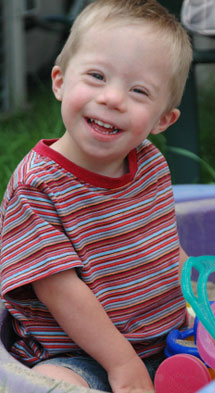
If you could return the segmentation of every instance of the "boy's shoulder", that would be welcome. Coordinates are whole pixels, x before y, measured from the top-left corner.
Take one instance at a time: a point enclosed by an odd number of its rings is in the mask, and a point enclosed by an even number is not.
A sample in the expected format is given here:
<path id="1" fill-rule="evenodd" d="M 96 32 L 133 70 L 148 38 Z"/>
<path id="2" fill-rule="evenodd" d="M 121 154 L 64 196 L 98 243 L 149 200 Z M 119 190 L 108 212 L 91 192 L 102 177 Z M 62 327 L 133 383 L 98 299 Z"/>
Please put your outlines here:
<path id="1" fill-rule="evenodd" d="M 50 182 L 55 182 L 60 176 L 62 169 L 54 160 L 49 157 L 45 153 L 39 151 L 39 147 L 42 142 L 41 140 L 22 160 L 18 165 L 14 171 L 7 186 L 6 195 L 9 200 L 17 190 L 21 188 L 38 188 L 36 189 L 48 188 Z"/>
<path id="2" fill-rule="evenodd" d="M 33 148 L 23 159 L 19 164 L 15 170 L 12 177 L 16 185 L 21 184 L 28 186 L 36 186 L 36 183 L 45 180 L 49 173 L 51 164 L 51 160 L 44 156 L 42 156 Z"/>
<path id="3" fill-rule="evenodd" d="M 155 160 L 155 166 L 156 164 L 156 163 L 161 162 L 165 163 L 167 165 L 166 159 L 165 158 L 163 154 L 155 144 L 153 144 L 150 140 L 146 139 L 136 148 L 137 155 L 137 159 L 144 162 L 144 164 L 147 164 L 148 160 L 150 161 Z"/>

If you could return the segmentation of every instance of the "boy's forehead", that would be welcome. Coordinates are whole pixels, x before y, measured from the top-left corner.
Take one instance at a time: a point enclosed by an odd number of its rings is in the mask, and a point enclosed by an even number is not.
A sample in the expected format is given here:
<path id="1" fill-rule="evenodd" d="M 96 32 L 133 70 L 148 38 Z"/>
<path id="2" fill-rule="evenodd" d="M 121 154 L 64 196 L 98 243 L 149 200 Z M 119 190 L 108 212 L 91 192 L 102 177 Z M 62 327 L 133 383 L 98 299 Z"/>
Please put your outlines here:
<path id="1" fill-rule="evenodd" d="M 157 30 L 156 27 L 155 23 L 151 22 L 147 20 L 141 20 L 141 21 L 127 18 L 129 19 L 120 20 L 116 19 L 108 21 L 101 21 L 99 20 L 94 23 L 89 25 L 85 32 L 87 34 L 91 32 L 95 32 L 110 31 L 114 29 L 119 29 L 125 27 L 130 27 L 134 29 L 139 29 L 139 32 L 144 31 L 142 30 L 154 32 Z"/>
<path id="2" fill-rule="evenodd" d="M 162 61 L 164 68 L 168 67 L 170 73 L 171 61 L 170 50 L 166 41 L 156 28 L 147 23 L 143 25 L 139 23 L 131 25 L 124 22 L 125 23 L 111 25 L 109 24 L 103 24 L 99 23 L 91 27 L 88 31 L 82 38 L 79 44 L 76 54 L 77 56 L 81 55 L 82 59 L 87 57 L 92 59 L 95 54 L 98 59 L 108 58 L 109 54 L 112 58 L 115 52 L 116 57 L 119 58 L 118 54 L 122 52 L 125 60 L 132 67 L 131 61 L 139 62 L 143 62 L 143 51 L 146 57 L 147 56 L 154 58 L 154 62 L 157 62 L 156 56 L 157 56 L 156 49 L 170 55 L 168 56 L 163 56 Z M 151 51 L 152 47 L 157 48 Z"/>
<path id="3" fill-rule="evenodd" d="M 123 35 L 126 37 L 136 37 L 137 44 L 141 45 L 141 43 L 147 36 L 147 39 L 155 40 L 159 40 L 161 45 L 166 45 L 165 35 L 155 26 L 147 21 L 144 23 L 137 22 L 129 23 L 129 21 L 117 22 L 114 21 L 111 23 L 104 22 L 103 24 L 99 22 L 88 28 L 84 33 L 79 43 L 79 50 L 83 47 L 87 48 L 90 44 L 94 45 L 95 50 L 96 48 L 96 43 L 101 42 L 102 39 L 107 40 L 111 36 L 115 36 L 113 43 L 116 41 L 121 30 L 123 30 Z M 123 40 L 122 34 L 119 36 Z"/>

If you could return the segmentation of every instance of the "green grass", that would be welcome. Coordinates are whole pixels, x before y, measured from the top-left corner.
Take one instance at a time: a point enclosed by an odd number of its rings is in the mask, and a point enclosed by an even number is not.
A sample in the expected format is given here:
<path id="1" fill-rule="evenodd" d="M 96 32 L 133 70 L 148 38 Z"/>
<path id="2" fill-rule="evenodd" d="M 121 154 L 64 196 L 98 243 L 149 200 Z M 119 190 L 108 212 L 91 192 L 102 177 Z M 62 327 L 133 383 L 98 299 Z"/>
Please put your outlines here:
<path id="1" fill-rule="evenodd" d="M 3 115 L 0 119 L 0 200 L 1 200 L 11 174 L 17 165 L 27 152 L 42 138 L 56 138 L 63 134 L 63 127 L 60 115 L 60 105 L 54 97 L 50 86 L 40 84 L 39 88 L 35 89 L 31 93 L 29 100 L 30 104 L 28 109 L 10 116 Z M 207 165 L 202 165 L 202 183 L 208 183 L 215 182 L 212 174 L 215 169 L 215 135 L 214 128 L 215 124 L 214 113 L 214 92 L 212 88 L 205 91 L 201 91 L 198 98 L 199 102 L 199 115 L 200 137 L 201 159 L 205 161 Z M 153 141 L 164 153 L 166 145 L 165 134 L 161 134 L 154 138 Z M 212 171 L 208 170 L 209 165 Z"/>
<path id="2" fill-rule="evenodd" d="M 23 111 L 10 116 L 3 115 L 0 120 L 0 200 L 1 200 L 11 174 L 19 162 L 25 155 L 40 139 L 45 138 L 49 139 L 59 137 L 63 132 L 63 127 L 60 115 L 60 106 L 51 92 L 50 87 L 43 86 L 28 99 L 30 100 L 29 108 Z"/>

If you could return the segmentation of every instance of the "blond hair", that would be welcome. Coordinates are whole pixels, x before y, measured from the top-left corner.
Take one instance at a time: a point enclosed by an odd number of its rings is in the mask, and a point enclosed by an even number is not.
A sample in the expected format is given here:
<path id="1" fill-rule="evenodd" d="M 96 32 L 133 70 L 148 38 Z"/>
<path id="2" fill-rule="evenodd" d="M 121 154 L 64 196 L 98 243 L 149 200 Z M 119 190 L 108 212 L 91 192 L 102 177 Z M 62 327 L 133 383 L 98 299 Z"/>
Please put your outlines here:
<path id="1" fill-rule="evenodd" d="M 103 26 L 108 23 L 123 24 L 133 23 L 144 26 L 144 23 L 152 26 L 153 29 L 159 33 L 159 37 L 165 42 L 168 49 L 166 55 L 167 59 L 170 60 L 170 66 L 172 66 L 172 72 L 170 71 L 170 77 L 168 82 L 170 91 L 167 110 L 170 110 L 180 104 L 192 60 L 192 50 L 189 36 L 181 25 L 176 19 L 174 15 L 170 14 L 164 7 L 155 0 L 96 0 L 87 6 L 79 15 L 72 26 L 70 34 L 61 52 L 56 60 L 56 64 L 60 66 L 63 73 L 64 73 L 70 59 L 78 50 L 88 30 L 94 26 Z"/>

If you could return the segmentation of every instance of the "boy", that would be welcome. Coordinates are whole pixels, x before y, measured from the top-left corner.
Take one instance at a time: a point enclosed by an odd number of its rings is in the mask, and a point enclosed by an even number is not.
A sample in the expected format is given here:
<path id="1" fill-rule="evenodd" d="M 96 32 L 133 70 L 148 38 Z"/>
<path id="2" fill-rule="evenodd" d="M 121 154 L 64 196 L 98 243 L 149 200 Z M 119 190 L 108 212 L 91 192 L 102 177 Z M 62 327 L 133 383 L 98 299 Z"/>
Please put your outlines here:
<path id="1" fill-rule="evenodd" d="M 192 58 L 189 39 L 178 22 L 154 0 L 97 0 L 85 9 L 77 19 L 67 41 L 52 70 L 53 93 L 61 103 L 62 116 L 66 131 L 59 140 L 42 140 L 24 159 L 13 174 L 2 204 L 2 294 L 5 305 L 13 316 L 14 330 L 19 336 L 11 349 L 13 356 L 39 373 L 79 385 L 116 393 L 140 393 L 153 391 L 152 381 L 156 368 L 162 360 L 166 334 L 172 329 L 182 327 L 185 322 L 185 304 L 180 290 L 178 270 L 179 260 L 179 247 L 170 177 L 167 165 L 162 155 L 146 138 L 150 134 L 158 134 L 177 121 L 180 113 L 177 107 L 180 101 Z M 180 259 L 182 265 L 184 255 Z"/>

